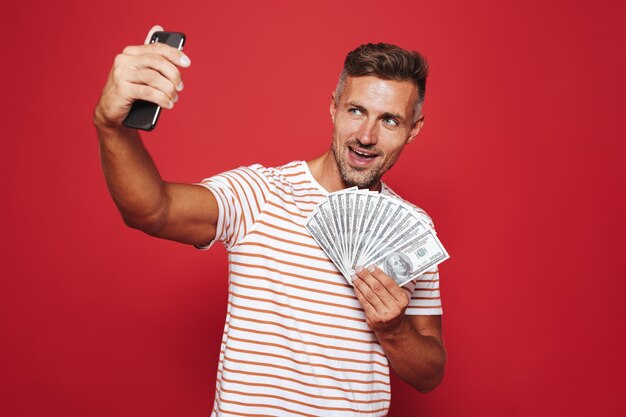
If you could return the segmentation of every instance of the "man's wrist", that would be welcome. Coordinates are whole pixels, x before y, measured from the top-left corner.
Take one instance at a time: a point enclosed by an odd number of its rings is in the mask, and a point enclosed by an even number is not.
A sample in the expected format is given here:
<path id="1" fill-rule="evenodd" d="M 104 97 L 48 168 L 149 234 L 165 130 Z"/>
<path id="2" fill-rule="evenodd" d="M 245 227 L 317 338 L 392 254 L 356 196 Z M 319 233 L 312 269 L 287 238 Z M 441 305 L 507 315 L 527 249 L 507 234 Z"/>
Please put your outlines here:
<path id="1" fill-rule="evenodd" d="M 102 102 L 94 109 L 93 122 L 95 127 L 99 130 L 108 130 L 112 131 L 129 129 L 122 125 L 122 123 L 118 121 L 113 121 L 106 117 L 106 113 L 102 107 Z"/>
<path id="2" fill-rule="evenodd" d="M 404 338 L 413 328 L 409 321 L 404 314 L 398 321 L 397 325 L 383 329 L 375 331 L 375 334 L 379 342 L 386 341 L 395 341 Z"/>
<path id="3" fill-rule="evenodd" d="M 103 117 L 101 113 L 97 107 L 94 113 L 93 119 L 93 123 L 97 131 L 100 138 L 103 139 L 109 137 L 119 137 L 130 136 L 137 133 L 135 129 L 129 128 L 120 123 L 116 123 L 109 121 Z"/>

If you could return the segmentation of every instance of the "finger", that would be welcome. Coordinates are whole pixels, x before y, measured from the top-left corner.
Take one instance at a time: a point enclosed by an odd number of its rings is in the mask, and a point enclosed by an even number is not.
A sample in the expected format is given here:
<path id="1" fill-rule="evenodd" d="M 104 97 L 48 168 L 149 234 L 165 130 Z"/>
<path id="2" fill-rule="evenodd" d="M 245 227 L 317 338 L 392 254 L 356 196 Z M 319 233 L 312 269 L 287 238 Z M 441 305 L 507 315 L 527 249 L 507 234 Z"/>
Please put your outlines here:
<path id="1" fill-rule="evenodd" d="M 370 318 L 373 322 L 379 319 L 379 315 L 376 309 L 364 295 L 356 285 L 355 288 L 355 293 L 359 302 L 361 305 L 366 315 L 366 318 Z"/>
<path id="2" fill-rule="evenodd" d="M 154 103 L 162 107 L 162 108 L 171 109 L 173 106 L 173 100 L 168 97 L 169 96 L 157 89 L 148 85 L 142 84 L 137 84 L 129 83 L 127 88 L 129 92 L 130 97 L 134 100 L 138 100 L 138 99 Z"/>
<path id="3" fill-rule="evenodd" d="M 162 31 L 165 29 L 159 25 L 154 25 L 150 30 L 144 42 L 145 45 L 149 44 L 153 34 L 158 31 Z"/>
<path id="4" fill-rule="evenodd" d="M 153 54 L 133 55 L 122 54 L 116 66 L 120 68 L 124 75 L 128 76 L 133 71 L 127 71 L 126 68 L 133 68 L 138 70 L 147 69 L 156 71 L 169 80 L 176 90 L 181 91 L 182 89 L 182 78 L 179 69 L 168 60 L 160 55 Z"/>
<path id="5" fill-rule="evenodd" d="M 387 291 L 393 298 L 396 302 L 401 303 L 408 303 L 407 294 L 393 279 L 384 273 L 381 269 L 374 265 L 367 268 L 371 275 L 383 285 Z"/>
<path id="6" fill-rule="evenodd" d="M 366 268 L 357 269 L 356 274 L 363 283 L 360 288 L 364 295 L 371 301 L 372 296 L 369 293 L 375 294 L 380 301 L 380 305 L 373 303 L 374 306 L 378 309 L 381 314 L 395 306 L 396 302 L 395 298 L 391 295 L 385 286 Z M 367 289 L 363 287 L 367 285 Z"/>
<path id="7" fill-rule="evenodd" d="M 122 53 L 129 55 L 135 55 L 156 54 L 161 55 L 171 62 L 174 65 L 182 67 L 190 67 L 191 62 L 188 56 L 174 47 L 163 43 L 152 43 L 154 44 L 142 45 L 134 45 L 125 47 Z"/>
<path id="8" fill-rule="evenodd" d="M 135 84 L 141 84 L 148 85 L 166 94 L 172 101 L 176 102 L 178 94 L 176 89 L 173 83 L 159 72 L 152 69 L 143 69 L 135 71 L 127 71 L 130 73 L 124 78 L 129 82 Z"/>
<path id="9" fill-rule="evenodd" d="M 386 304 L 381 298 L 381 296 L 374 291 L 366 281 L 367 278 L 364 276 L 363 272 L 358 270 L 356 276 L 353 280 L 354 289 L 359 291 L 367 302 L 375 309 L 378 314 L 382 315 L 390 309 Z"/>

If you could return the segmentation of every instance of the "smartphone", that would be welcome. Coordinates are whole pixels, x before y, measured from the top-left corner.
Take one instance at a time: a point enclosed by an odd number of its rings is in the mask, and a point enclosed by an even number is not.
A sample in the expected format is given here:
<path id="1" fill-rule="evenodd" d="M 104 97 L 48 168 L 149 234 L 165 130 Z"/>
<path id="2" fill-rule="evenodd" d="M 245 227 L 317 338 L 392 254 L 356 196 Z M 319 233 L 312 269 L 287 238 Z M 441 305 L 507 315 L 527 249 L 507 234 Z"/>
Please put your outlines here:
<path id="1" fill-rule="evenodd" d="M 136 100 L 133 104 L 127 116 L 123 121 L 123 125 L 127 127 L 149 131 L 154 129 L 158 120 L 161 109 L 157 104 L 142 100 Z M 153 34 L 149 43 L 161 42 L 174 47 L 182 51 L 186 38 L 184 34 L 179 32 L 170 32 L 158 31 Z"/>

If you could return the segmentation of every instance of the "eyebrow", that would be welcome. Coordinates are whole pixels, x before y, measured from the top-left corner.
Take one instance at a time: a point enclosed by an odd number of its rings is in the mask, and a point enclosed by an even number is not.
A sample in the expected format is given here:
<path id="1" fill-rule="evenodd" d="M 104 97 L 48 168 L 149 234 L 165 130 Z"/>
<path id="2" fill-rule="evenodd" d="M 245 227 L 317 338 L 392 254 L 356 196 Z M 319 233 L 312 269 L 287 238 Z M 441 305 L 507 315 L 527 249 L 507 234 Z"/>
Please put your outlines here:
<path id="1" fill-rule="evenodd" d="M 382 119 L 386 119 L 390 118 L 397 119 L 400 123 L 404 123 L 406 121 L 404 117 L 397 113 L 385 112 L 378 118 Z M 367 109 L 361 105 L 353 101 L 350 101 L 346 103 L 346 107 L 353 107 L 366 114 L 368 114 Z"/>
<path id="2" fill-rule="evenodd" d="M 362 112 L 367 114 L 367 110 L 361 105 L 355 102 L 351 101 L 347 102 L 346 102 L 345 106 L 346 108 L 350 107 L 351 108 L 355 108 Z"/>
<path id="3" fill-rule="evenodd" d="M 386 112 L 381 115 L 381 118 L 384 119 L 390 118 L 397 119 L 402 125 L 405 121 L 405 118 L 400 115 L 399 114 Z"/>

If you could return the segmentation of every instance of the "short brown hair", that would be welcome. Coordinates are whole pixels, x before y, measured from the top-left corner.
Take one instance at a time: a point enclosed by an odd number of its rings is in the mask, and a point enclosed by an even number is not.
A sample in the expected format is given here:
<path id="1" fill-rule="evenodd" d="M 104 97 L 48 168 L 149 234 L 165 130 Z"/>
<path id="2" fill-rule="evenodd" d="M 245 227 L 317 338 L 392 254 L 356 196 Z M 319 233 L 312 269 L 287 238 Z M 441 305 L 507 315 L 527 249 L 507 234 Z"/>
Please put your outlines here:
<path id="1" fill-rule="evenodd" d="M 335 100 L 339 100 L 344 89 L 347 76 L 355 77 L 366 76 L 374 76 L 385 80 L 404 81 L 411 81 L 417 88 L 417 98 L 414 108 L 413 124 L 417 121 L 420 115 L 425 96 L 426 82 L 429 70 L 427 60 L 418 51 L 408 51 L 395 45 L 383 43 L 373 44 L 369 43 L 360 46 L 348 53 L 344 62 L 344 67 L 335 90 Z"/>

